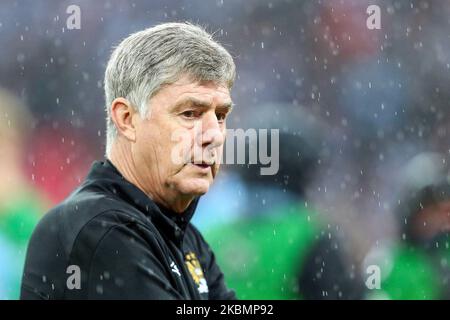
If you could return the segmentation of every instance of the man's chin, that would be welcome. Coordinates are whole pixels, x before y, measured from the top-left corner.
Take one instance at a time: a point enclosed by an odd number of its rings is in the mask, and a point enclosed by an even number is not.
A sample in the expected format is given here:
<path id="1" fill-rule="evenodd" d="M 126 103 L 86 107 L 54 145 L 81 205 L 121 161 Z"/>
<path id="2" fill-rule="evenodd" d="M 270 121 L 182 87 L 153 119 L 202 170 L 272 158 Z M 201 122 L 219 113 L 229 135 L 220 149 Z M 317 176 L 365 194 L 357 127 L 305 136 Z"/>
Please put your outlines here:
<path id="1" fill-rule="evenodd" d="M 208 192 L 211 184 L 211 182 L 204 178 L 187 178 L 189 179 L 184 179 L 180 184 L 178 190 L 179 188 L 179 192 L 185 195 L 199 196 L 203 195 Z"/>

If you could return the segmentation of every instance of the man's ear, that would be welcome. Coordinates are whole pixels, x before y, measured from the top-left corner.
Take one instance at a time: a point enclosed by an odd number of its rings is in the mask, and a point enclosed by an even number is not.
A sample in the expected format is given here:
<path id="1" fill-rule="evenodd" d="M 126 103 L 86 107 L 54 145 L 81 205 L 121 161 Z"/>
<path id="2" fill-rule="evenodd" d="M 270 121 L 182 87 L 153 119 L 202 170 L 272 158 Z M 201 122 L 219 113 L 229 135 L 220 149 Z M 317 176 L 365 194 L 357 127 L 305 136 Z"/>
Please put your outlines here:
<path id="1" fill-rule="evenodd" d="M 136 131 L 135 122 L 133 121 L 133 117 L 137 112 L 128 100 L 124 98 L 120 97 L 113 100 L 111 107 L 111 116 L 112 120 L 115 124 L 119 135 L 123 135 L 127 139 L 135 143 L 136 137 Z"/>

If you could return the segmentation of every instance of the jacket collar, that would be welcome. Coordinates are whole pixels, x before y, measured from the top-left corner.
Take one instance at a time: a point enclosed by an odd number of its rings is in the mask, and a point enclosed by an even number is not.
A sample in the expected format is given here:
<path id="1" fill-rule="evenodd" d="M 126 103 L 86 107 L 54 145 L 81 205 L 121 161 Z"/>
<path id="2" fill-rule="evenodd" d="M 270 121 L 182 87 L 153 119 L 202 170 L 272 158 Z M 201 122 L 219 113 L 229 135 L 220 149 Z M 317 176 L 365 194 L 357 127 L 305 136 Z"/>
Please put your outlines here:
<path id="1" fill-rule="evenodd" d="M 92 166 L 86 178 L 85 183 L 90 184 L 92 183 L 109 193 L 114 197 L 122 200 L 130 204 L 149 217 L 159 230 L 181 243 L 186 229 L 195 212 L 198 203 L 199 197 L 196 197 L 185 211 L 181 213 L 177 213 L 169 209 L 157 204 L 136 186 L 124 178 L 115 166 L 107 159 L 102 161 L 95 161 Z"/>

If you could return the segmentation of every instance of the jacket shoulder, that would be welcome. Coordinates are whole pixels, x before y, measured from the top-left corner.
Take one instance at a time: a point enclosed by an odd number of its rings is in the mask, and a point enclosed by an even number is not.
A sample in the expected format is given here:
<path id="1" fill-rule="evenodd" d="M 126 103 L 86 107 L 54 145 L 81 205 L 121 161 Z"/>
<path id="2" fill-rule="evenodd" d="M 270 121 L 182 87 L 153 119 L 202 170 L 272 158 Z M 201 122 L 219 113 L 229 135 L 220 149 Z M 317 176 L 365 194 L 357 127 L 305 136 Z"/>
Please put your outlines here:
<path id="1" fill-rule="evenodd" d="M 89 260 L 103 237 L 115 226 L 132 225 L 146 225 L 147 229 L 151 224 L 150 220 L 143 214 L 125 202 L 103 193 L 90 190 L 78 190 L 64 201 L 45 214 L 36 227 L 29 242 L 22 283 L 22 298 L 60 298 L 64 296 L 65 281 L 67 277 L 66 268 L 75 261 L 85 263 Z M 133 228 L 143 230 L 143 227 Z"/>

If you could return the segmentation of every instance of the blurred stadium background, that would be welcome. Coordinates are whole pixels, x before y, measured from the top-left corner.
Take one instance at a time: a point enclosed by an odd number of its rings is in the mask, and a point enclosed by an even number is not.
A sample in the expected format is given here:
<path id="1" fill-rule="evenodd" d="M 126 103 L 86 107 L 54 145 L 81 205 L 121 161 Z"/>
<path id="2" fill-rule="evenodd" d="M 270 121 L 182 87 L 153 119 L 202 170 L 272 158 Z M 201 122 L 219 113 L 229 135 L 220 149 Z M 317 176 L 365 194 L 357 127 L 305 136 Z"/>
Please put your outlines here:
<path id="1" fill-rule="evenodd" d="M 309 1 L 279 0 L 221 0 L 215 1 L 183 0 L 121 1 L 117 0 L 25 1 L 1 0 L 0 5 L 0 180 L 0 299 L 18 299 L 21 272 L 27 242 L 35 224 L 48 208 L 62 200 L 80 183 L 93 160 L 103 158 L 105 121 L 103 94 L 103 74 L 111 47 L 132 32 L 166 21 L 189 21 L 205 26 L 235 57 L 238 75 L 232 94 L 236 106 L 228 123 L 229 128 L 276 128 L 280 130 L 280 170 L 276 176 L 260 176 L 258 166 L 225 165 L 210 193 L 202 198 L 194 222 L 204 233 L 214 250 L 228 282 L 242 299 L 450 299 L 450 260 L 448 232 L 450 228 L 450 187 L 447 176 L 450 151 L 450 74 L 450 1 L 337 0 Z M 67 7 L 74 4 L 81 7 L 81 30 L 66 30 Z M 381 7 L 381 30 L 368 30 L 366 9 L 371 3 Z M 380 289 L 367 288 L 369 265 L 379 266 L 381 273 Z"/>

